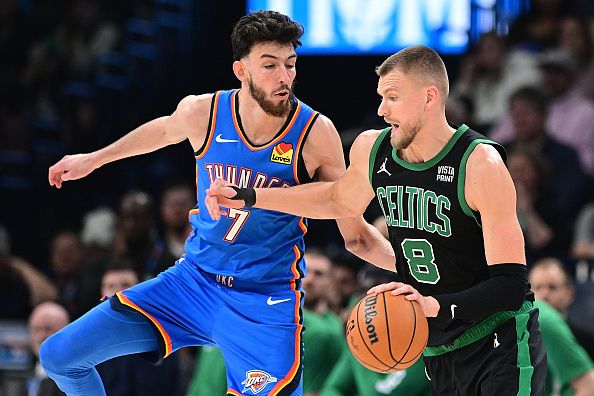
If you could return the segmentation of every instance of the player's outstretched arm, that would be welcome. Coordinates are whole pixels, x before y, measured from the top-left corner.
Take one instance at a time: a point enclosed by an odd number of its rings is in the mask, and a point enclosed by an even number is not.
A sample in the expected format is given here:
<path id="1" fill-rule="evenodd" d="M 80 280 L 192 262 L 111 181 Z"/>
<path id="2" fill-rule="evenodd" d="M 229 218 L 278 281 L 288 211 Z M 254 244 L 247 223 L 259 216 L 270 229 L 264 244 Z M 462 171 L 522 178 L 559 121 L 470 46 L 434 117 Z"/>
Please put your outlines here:
<path id="1" fill-rule="evenodd" d="M 339 179 L 345 172 L 346 168 L 342 143 L 338 132 L 332 122 L 326 117 L 321 115 L 312 129 L 303 149 L 304 158 L 310 169 L 315 169 L 315 179 L 324 182 L 333 182 Z M 344 240 L 346 249 L 364 260 L 377 266 L 395 272 L 395 254 L 388 240 L 374 227 L 366 222 L 360 214 L 359 216 L 336 219 L 337 225 Z M 380 133 L 371 131 L 366 133 L 361 139 L 371 140 L 371 146 Z M 367 146 L 369 142 L 365 142 L 362 146 Z M 361 147 L 361 141 L 356 144 Z M 368 176 L 368 169 L 364 172 Z M 350 161 L 353 161 L 352 152 Z M 362 148 L 357 147 L 360 152 Z M 368 160 L 365 161 L 368 167 Z"/>
<path id="2" fill-rule="evenodd" d="M 369 131 L 361 134 L 355 141 L 351 149 L 351 164 L 344 174 L 335 182 L 319 182 L 306 184 L 288 188 L 272 188 L 242 189 L 233 188 L 225 180 L 217 179 L 206 192 L 208 197 L 206 203 L 207 208 L 212 218 L 217 220 L 221 217 L 218 205 L 231 208 L 239 208 L 245 206 L 253 206 L 258 208 L 278 211 L 304 217 L 319 219 L 335 219 L 362 215 L 374 195 L 367 176 L 369 154 L 374 141 L 374 131 Z"/>
<path id="3" fill-rule="evenodd" d="M 83 178 L 98 168 L 108 163 L 121 159 L 154 151 L 168 145 L 181 142 L 188 137 L 188 131 L 200 131 L 194 132 L 203 136 L 192 136 L 192 143 L 203 140 L 206 133 L 206 126 L 199 128 L 202 123 L 207 124 L 211 95 L 202 95 L 200 96 L 188 96 L 181 101 L 173 114 L 152 120 L 138 127 L 110 145 L 91 153 L 68 155 L 49 168 L 48 177 L 50 185 L 61 188 L 63 182 Z"/>

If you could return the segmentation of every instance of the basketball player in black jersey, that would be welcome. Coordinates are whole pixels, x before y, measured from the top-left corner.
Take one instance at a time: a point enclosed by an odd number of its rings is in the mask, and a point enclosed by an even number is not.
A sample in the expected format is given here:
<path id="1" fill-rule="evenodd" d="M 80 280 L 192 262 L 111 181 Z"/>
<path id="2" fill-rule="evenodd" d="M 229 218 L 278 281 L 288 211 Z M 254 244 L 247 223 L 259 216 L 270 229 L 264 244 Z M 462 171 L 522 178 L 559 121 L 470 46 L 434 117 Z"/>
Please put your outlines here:
<path id="1" fill-rule="evenodd" d="M 396 269 L 401 281 L 375 286 L 370 293 L 388 290 L 420 303 L 429 321 L 429 342 L 424 354 L 427 375 L 431 381 L 433 393 L 437 395 L 543 395 L 546 372 L 546 357 L 538 325 L 538 310 L 531 305 L 534 299 L 527 280 L 523 237 L 516 214 L 516 192 L 505 163 L 505 153 L 502 147 L 464 125 L 452 128 L 446 120 L 445 111 L 449 83 L 445 66 L 437 53 L 428 47 L 414 45 L 391 56 L 376 70 L 379 76 L 378 93 L 382 99 L 378 113 L 390 126 L 382 131 L 372 130 L 362 133 L 353 144 L 350 154 L 350 167 L 337 182 L 310 184 L 293 188 L 259 189 L 236 188 L 219 179 L 210 187 L 207 205 L 212 217 L 219 218 L 219 205 L 229 207 L 253 206 L 313 218 L 339 218 L 361 215 L 375 195 L 382 207 L 389 230 L 389 239 L 396 253 Z"/>

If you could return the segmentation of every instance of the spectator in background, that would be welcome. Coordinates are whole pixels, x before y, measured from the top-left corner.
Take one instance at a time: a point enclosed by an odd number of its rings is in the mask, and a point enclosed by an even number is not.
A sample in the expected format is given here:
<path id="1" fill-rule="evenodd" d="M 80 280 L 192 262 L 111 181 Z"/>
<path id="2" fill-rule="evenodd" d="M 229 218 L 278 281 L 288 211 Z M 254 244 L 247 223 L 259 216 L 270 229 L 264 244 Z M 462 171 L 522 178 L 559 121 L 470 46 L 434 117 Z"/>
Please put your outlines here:
<path id="1" fill-rule="evenodd" d="M 360 267 L 356 261 L 346 257 L 338 257 L 333 260 L 332 281 L 330 287 L 332 291 L 329 296 L 329 304 L 332 311 L 338 315 L 342 322 L 345 322 L 349 314 L 349 301 L 355 296 L 359 294 L 359 287 L 357 277 L 357 273 Z"/>
<path id="2" fill-rule="evenodd" d="M 587 352 L 590 356 L 590 358 L 594 358 L 594 334 L 591 329 L 585 327 L 571 318 L 569 315 L 569 307 L 574 303 L 575 291 L 573 281 L 566 268 L 561 261 L 555 258 L 544 258 L 535 263 L 531 269 L 529 275 L 529 280 L 536 298 L 544 301 L 556 309 L 565 320 L 578 342 Z"/>
<path id="3" fill-rule="evenodd" d="M 142 358 L 142 355 L 130 355 L 118 357 L 99 364 L 97 369 L 105 387 L 106 394 L 110 396 L 161 396 L 165 395 L 176 396 L 181 394 L 179 366 L 176 352 L 157 366 Z M 103 296 L 111 297 L 117 292 L 126 289 L 139 283 L 139 277 L 134 269 L 124 263 L 113 263 L 106 271 L 102 278 L 101 285 L 101 292 Z"/>
<path id="4" fill-rule="evenodd" d="M 224 360 L 220 349 L 214 346 L 203 346 L 198 348 L 198 353 L 195 366 L 194 373 L 187 392 L 187 396 L 201 396 L 224 395 L 227 393 L 226 369 Z"/>
<path id="5" fill-rule="evenodd" d="M 157 262 L 157 266 L 154 275 L 156 275 L 170 266 L 184 254 L 185 241 L 191 231 L 191 227 L 188 220 L 189 212 L 196 204 L 194 190 L 185 184 L 174 184 L 163 192 L 161 204 L 161 218 L 163 229 L 162 234 L 164 249 Z"/>
<path id="6" fill-rule="evenodd" d="M 543 54 L 540 58 L 540 65 L 542 72 L 541 86 L 544 92 L 548 94 L 549 98 L 546 109 L 545 128 L 548 135 L 560 142 L 572 147 L 578 155 L 581 168 L 589 174 L 594 176 L 594 105 L 575 88 L 578 69 L 578 64 L 571 54 L 567 50 L 556 49 Z M 492 138 L 501 141 L 508 141 L 516 137 L 514 131 L 517 127 L 513 118 L 513 114 L 509 114 L 497 127 L 493 132 Z"/>
<path id="7" fill-rule="evenodd" d="M 537 84 L 539 79 L 539 73 L 533 56 L 525 52 L 519 51 L 509 51 L 504 38 L 499 36 L 494 31 L 481 36 L 474 49 L 463 61 L 457 82 L 452 89 L 453 96 L 464 96 L 470 99 L 474 110 L 473 119 L 478 130 L 489 130 L 504 117 L 510 95 L 521 86 L 528 84 Z"/>
<path id="8" fill-rule="evenodd" d="M 558 46 L 570 52 L 576 60 L 578 65 L 577 81 L 575 85 L 576 90 L 590 99 L 594 99 L 594 43 L 590 26 L 590 22 L 588 18 L 582 15 L 574 15 L 566 15 L 560 22 L 560 28 Z"/>
<path id="9" fill-rule="evenodd" d="M 594 366 L 591 359 L 585 351 L 577 342 L 570 329 L 559 313 L 544 301 L 537 299 L 534 304 L 539 310 L 539 325 L 545 347 L 547 351 L 547 362 L 548 368 L 545 386 L 545 395 L 559 395 L 564 396 L 577 395 L 592 395 L 594 388 Z"/>
<path id="10" fill-rule="evenodd" d="M 50 280 L 33 267 L 33 266 L 21 258 L 11 255 L 11 249 L 10 236 L 8 232 L 4 227 L 0 225 L 0 301 L 8 302 L 0 305 L 0 319 L 27 319 L 31 311 L 32 307 L 42 302 L 55 299 L 57 295 L 56 287 L 52 284 Z"/>
<path id="11" fill-rule="evenodd" d="M 146 193 L 138 191 L 133 191 L 124 195 L 120 202 L 120 211 L 114 239 L 113 250 L 113 258 L 117 260 L 122 260 L 130 262 L 137 273 L 140 274 L 141 279 L 149 278 L 157 267 L 157 261 L 163 251 L 162 243 L 158 243 L 157 236 L 157 229 L 155 223 L 153 199 Z"/>
<path id="12" fill-rule="evenodd" d="M 83 225 L 80 234 L 80 239 L 83 244 L 85 257 L 89 263 L 101 263 L 102 266 L 110 259 L 111 251 L 110 251 L 113 241 L 117 219 L 117 215 L 110 209 L 106 207 L 98 207 L 86 213 L 83 218 Z"/>
<path id="13" fill-rule="evenodd" d="M 542 155 L 551 165 L 551 190 L 559 192 L 556 196 L 556 205 L 559 210 L 559 217 L 563 217 L 566 224 L 573 224 L 577 211 L 584 202 L 587 179 L 581 167 L 577 153 L 574 149 L 558 141 L 549 135 L 545 122 L 547 115 L 547 100 L 540 90 L 530 87 L 520 89 L 513 94 L 510 100 L 510 111 L 513 128 L 513 139 L 504 144 L 505 148 L 509 151 L 520 148 Z"/>
<path id="14" fill-rule="evenodd" d="M 305 346 L 304 359 L 303 376 L 303 390 L 304 396 L 313 396 L 318 395 L 328 375 L 337 361 L 342 351 L 343 337 L 342 322 L 336 314 L 329 309 L 328 300 L 332 277 L 333 265 L 331 260 L 321 252 L 310 249 L 304 256 L 307 268 L 307 275 L 303 280 L 302 286 L 307 296 L 304 303 L 303 316 L 304 325 L 306 329 L 303 336 L 303 342 Z"/>
<path id="15" fill-rule="evenodd" d="M 518 17 L 513 23 L 510 28 L 508 36 L 512 45 L 533 51 L 539 51 L 554 46 L 558 34 L 560 18 L 568 12 L 568 7 L 565 1 L 561 0 L 532 0 L 529 12 Z"/>
<path id="16" fill-rule="evenodd" d="M 82 245 L 76 233 L 69 231 L 62 231 L 55 235 L 51 242 L 50 261 L 50 266 L 54 277 L 54 281 L 58 288 L 58 301 L 65 306 L 72 318 L 77 318 L 83 314 L 88 308 L 81 305 L 81 276 L 85 268 L 85 264 Z"/>
<path id="17" fill-rule="evenodd" d="M 5 302 L 0 305 L 0 319 L 25 320 L 31 312 L 31 306 L 30 302 L 31 296 L 31 291 L 21 274 L 12 267 L 9 256 L 0 252 L 0 301 Z"/>
<path id="18" fill-rule="evenodd" d="M 575 149 L 578 154 L 583 169 L 590 175 L 594 177 L 594 104 L 575 89 L 575 85 L 579 70 L 578 64 L 572 54 L 566 50 L 560 49 L 543 54 L 540 65 L 543 72 L 542 86 L 551 98 L 549 105 L 546 126 L 550 136 Z"/>
<path id="19" fill-rule="evenodd" d="M 572 244 L 571 252 L 574 257 L 579 260 L 594 260 L 594 202 L 591 202 L 583 207 L 578 216 L 575 225 L 573 246 Z"/>
<path id="20" fill-rule="evenodd" d="M 516 189 L 518 218 L 524 235 L 526 252 L 528 263 L 532 263 L 535 258 L 556 254 L 562 254 L 568 246 L 569 241 L 566 236 L 568 232 L 564 232 L 565 225 L 558 215 L 559 211 L 555 205 L 555 197 L 556 191 L 549 188 L 550 182 L 550 166 L 542 156 L 524 148 L 517 148 L 508 155 L 508 167 Z"/>
<path id="21" fill-rule="evenodd" d="M 37 306 L 33 311 L 29 319 L 29 330 L 30 334 L 31 348 L 36 358 L 36 363 L 33 376 L 27 380 L 27 386 L 26 395 L 31 396 L 60 396 L 65 394 L 61 392 L 53 380 L 48 377 L 39 363 L 39 347 L 44 340 L 64 327 L 71 321 L 65 308 L 53 302 L 46 302 Z"/>

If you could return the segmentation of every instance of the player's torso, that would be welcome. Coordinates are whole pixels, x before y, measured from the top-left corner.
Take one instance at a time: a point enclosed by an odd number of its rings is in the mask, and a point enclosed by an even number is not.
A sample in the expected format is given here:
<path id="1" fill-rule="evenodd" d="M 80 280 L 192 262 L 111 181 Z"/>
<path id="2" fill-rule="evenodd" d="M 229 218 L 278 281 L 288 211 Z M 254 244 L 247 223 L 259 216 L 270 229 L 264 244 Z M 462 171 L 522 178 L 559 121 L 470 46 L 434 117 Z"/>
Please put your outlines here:
<path id="1" fill-rule="evenodd" d="M 412 284 L 421 294 L 429 295 L 459 292 L 488 279 L 488 269 L 486 261 L 479 213 L 472 211 L 466 202 L 464 195 L 464 184 L 467 159 L 476 145 L 483 142 L 493 144 L 463 124 L 456 132 L 445 147 L 432 160 L 418 164 L 409 163 L 398 158 L 390 143 L 390 130 L 381 134 L 372 151 L 370 175 L 373 187 L 387 222 L 390 241 L 396 253 L 397 270 L 406 283 Z M 438 323 L 430 319 L 432 326 L 432 336 L 437 336 L 436 327 L 445 333 L 439 337 L 469 326 L 468 322 Z"/>
<path id="2" fill-rule="evenodd" d="M 303 236 L 306 230 L 305 220 L 294 216 L 255 208 L 241 209 L 232 209 L 218 221 L 212 221 L 206 210 L 200 210 L 205 198 L 205 191 L 216 178 L 222 178 L 241 187 L 288 187 L 307 181 L 301 151 L 306 137 L 318 114 L 300 101 L 296 101 L 286 123 L 269 143 L 260 146 L 252 145 L 242 129 L 238 108 L 237 90 L 218 92 L 214 95 L 207 137 L 203 147 L 196 153 L 197 207 L 190 212 L 192 232 L 186 243 L 186 257 L 201 267 L 204 271 L 215 274 L 231 276 L 247 281 L 275 282 L 302 277 L 301 255 L 304 249 Z"/>

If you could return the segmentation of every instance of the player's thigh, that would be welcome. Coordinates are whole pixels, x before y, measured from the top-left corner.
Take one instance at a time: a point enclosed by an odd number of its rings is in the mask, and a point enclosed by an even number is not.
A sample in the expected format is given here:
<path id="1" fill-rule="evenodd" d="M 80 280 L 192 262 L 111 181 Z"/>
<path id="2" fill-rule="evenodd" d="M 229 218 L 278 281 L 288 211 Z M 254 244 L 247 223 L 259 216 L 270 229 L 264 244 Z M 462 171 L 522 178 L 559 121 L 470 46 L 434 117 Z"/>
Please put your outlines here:
<path id="1" fill-rule="evenodd" d="M 271 306 L 267 295 L 241 295 L 235 306 L 229 306 L 221 312 L 217 321 L 215 341 L 220 348 L 226 363 L 229 394 L 288 395 L 302 395 L 302 360 L 303 354 L 300 294 L 291 290 L 274 296 Z M 275 304 L 276 300 L 282 302 Z"/>
<path id="2" fill-rule="evenodd" d="M 546 354 L 538 325 L 538 310 L 532 311 L 515 317 L 509 320 L 496 330 L 491 338 L 487 338 L 486 349 L 484 353 L 485 359 L 483 365 L 487 374 L 480 383 L 481 395 L 492 396 L 505 394 L 514 395 L 544 395 L 544 387 L 546 375 Z"/>

